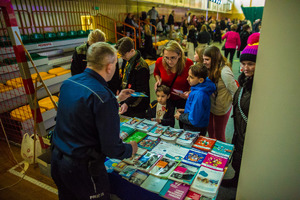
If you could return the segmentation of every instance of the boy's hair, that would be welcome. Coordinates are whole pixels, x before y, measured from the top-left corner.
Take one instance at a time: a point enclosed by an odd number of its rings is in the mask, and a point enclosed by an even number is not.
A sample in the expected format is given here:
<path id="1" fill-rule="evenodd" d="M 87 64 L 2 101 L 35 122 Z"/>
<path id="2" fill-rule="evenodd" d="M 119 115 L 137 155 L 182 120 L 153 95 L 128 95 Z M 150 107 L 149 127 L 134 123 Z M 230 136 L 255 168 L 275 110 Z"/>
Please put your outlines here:
<path id="1" fill-rule="evenodd" d="M 190 68 L 191 72 L 195 77 L 200 78 L 206 79 L 206 78 L 208 75 L 208 71 L 207 67 L 203 64 L 194 64 L 196 65 L 192 65 Z"/>
<path id="2" fill-rule="evenodd" d="M 170 88 L 168 86 L 164 85 L 159 85 L 161 86 L 157 86 L 156 93 L 159 92 L 161 92 L 161 90 L 164 94 L 169 95 L 170 93 Z"/>
<path id="3" fill-rule="evenodd" d="M 117 41 L 117 43 L 115 47 L 122 56 L 125 55 L 125 54 L 133 49 L 134 49 L 134 43 L 132 39 L 128 37 L 125 37 L 121 38 L 121 39 Z"/>

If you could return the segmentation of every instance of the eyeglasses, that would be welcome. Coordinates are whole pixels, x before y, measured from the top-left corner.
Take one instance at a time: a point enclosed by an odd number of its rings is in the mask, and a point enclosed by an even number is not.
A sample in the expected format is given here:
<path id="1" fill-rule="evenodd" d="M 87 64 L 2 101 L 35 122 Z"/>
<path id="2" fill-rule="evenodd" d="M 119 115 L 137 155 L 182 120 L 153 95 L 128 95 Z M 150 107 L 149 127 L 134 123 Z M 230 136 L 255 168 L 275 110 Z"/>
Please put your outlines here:
<path id="1" fill-rule="evenodd" d="M 163 58 L 167 61 L 174 61 L 178 59 L 178 56 L 166 57 L 165 55 Z"/>

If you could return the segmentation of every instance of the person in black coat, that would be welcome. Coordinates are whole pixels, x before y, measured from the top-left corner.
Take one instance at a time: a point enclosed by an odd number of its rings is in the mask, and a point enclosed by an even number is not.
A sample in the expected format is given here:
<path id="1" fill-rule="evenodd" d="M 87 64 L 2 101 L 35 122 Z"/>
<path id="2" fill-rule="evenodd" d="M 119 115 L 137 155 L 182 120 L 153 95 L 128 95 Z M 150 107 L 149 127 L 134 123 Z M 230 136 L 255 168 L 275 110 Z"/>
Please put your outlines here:
<path id="1" fill-rule="evenodd" d="M 243 69 L 242 73 L 238 79 L 240 86 L 236 92 L 233 99 L 233 109 L 234 129 L 234 133 L 232 143 L 235 147 L 232 158 L 232 166 L 235 171 L 235 176 L 231 179 L 226 179 L 222 181 L 222 186 L 227 187 L 237 187 L 242 158 L 245 137 L 247 125 L 248 117 L 250 102 L 252 91 L 253 80 L 255 69 L 257 53 L 259 39 L 260 33 L 255 33 L 250 36 L 248 41 L 248 45 L 242 52 L 240 58 L 240 62 Z"/>
<path id="2" fill-rule="evenodd" d="M 241 44 L 240 49 L 237 54 L 238 59 L 240 56 L 240 52 L 244 51 L 243 50 L 247 45 L 247 41 L 251 33 L 250 34 L 251 30 L 251 29 L 249 25 L 245 24 L 244 26 L 243 24 L 243 29 L 241 33 L 240 32 L 240 36 Z"/>
<path id="3" fill-rule="evenodd" d="M 164 126 L 169 126 L 174 127 L 175 123 L 174 112 L 175 114 L 175 108 L 169 100 L 168 100 L 170 96 L 170 88 L 164 85 L 159 85 L 161 86 L 158 86 L 156 91 L 157 99 L 152 102 L 149 106 L 148 110 L 147 111 L 147 119 L 154 121 L 156 121 L 160 124 Z"/>
<path id="4" fill-rule="evenodd" d="M 194 25 L 192 25 L 189 27 L 190 31 L 189 29 L 187 40 L 188 38 L 188 42 L 192 42 L 194 45 L 194 49 L 198 46 L 197 41 L 196 35 L 196 31 Z"/>
<path id="5" fill-rule="evenodd" d="M 175 11 L 173 9 L 171 13 L 169 16 L 167 24 L 170 26 L 169 38 L 172 39 L 172 36 L 174 28 L 175 23 L 174 19 L 174 15 Z"/>
<path id="6" fill-rule="evenodd" d="M 203 45 L 207 45 L 205 44 L 209 45 L 211 39 L 210 34 L 207 30 L 207 26 L 206 25 L 202 25 L 201 30 L 197 37 L 197 42 L 198 40 L 199 44 Z"/>

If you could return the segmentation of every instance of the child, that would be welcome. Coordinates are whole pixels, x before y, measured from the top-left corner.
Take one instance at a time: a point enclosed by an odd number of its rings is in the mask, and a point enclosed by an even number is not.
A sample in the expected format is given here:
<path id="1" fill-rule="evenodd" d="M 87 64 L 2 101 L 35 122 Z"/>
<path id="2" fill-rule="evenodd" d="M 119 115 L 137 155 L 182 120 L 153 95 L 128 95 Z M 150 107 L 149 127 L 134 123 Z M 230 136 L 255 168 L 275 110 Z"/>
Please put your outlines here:
<path id="1" fill-rule="evenodd" d="M 191 91 L 188 98 L 184 109 L 178 109 L 174 117 L 179 120 L 183 123 L 183 127 L 185 130 L 201 132 L 199 134 L 205 136 L 207 128 L 209 122 L 210 110 L 210 96 L 216 89 L 215 85 L 208 77 L 208 71 L 206 67 L 202 64 L 197 64 L 190 67 L 189 71 L 189 75 L 187 79 L 191 87 Z"/>
<path id="2" fill-rule="evenodd" d="M 147 112 L 147 118 L 153 120 L 151 121 L 156 121 L 160 124 L 164 126 L 169 126 L 174 127 L 175 123 L 174 115 L 175 109 L 175 108 L 168 100 L 170 96 L 170 88 L 164 85 L 160 85 L 159 87 L 158 85 L 156 92 L 157 100 L 154 100 L 150 105 Z"/>

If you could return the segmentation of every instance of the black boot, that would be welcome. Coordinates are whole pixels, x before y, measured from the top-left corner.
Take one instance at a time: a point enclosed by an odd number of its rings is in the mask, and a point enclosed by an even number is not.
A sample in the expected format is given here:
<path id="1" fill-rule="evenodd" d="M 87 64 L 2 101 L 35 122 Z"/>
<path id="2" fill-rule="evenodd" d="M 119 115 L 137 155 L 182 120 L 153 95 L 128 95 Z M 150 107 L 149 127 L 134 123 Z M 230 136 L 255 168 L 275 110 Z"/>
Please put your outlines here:
<path id="1" fill-rule="evenodd" d="M 226 187 L 230 187 L 237 188 L 238 180 L 238 175 L 236 175 L 231 179 L 223 179 L 221 183 L 221 186 Z"/>

